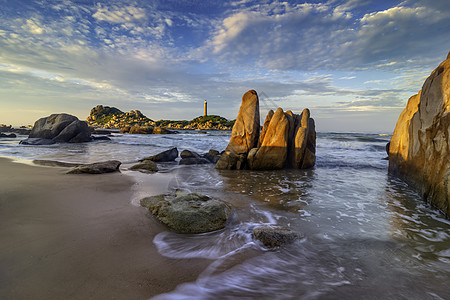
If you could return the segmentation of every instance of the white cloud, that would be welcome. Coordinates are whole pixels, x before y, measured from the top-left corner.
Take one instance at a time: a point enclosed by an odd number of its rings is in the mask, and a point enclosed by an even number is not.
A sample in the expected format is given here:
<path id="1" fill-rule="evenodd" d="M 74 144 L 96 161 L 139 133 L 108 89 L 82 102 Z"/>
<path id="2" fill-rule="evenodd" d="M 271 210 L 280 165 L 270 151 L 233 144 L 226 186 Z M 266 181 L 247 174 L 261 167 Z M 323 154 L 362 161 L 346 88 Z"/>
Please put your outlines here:
<path id="1" fill-rule="evenodd" d="M 117 6 L 106 6 L 98 5 L 96 12 L 92 16 L 96 19 L 100 21 L 107 21 L 113 23 L 125 23 L 134 21 L 142 19 L 146 17 L 146 12 L 144 8 L 135 7 L 130 5 L 121 7 Z"/>

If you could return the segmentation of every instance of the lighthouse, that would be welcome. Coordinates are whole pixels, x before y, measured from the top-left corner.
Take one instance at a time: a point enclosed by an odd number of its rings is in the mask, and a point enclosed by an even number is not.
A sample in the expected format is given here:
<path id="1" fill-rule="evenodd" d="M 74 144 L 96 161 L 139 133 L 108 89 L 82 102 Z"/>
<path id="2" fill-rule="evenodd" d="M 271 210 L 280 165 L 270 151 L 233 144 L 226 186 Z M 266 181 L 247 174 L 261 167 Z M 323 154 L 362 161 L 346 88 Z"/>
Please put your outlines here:
<path id="1" fill-rule="evenodd" d="M 206 118 L 207 114 L 207 102 L 205 99 L 204 104 L 204 115 Z"/>

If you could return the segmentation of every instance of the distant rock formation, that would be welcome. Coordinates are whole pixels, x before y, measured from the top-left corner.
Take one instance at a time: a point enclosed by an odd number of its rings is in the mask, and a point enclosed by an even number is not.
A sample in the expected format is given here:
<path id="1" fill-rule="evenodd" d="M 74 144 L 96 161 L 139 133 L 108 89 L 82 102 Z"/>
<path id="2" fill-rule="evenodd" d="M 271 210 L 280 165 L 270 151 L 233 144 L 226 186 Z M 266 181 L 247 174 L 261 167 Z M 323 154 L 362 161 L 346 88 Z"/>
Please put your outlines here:
<path id="1" fill-rule="evenodd" d="M 89 125 L 95 128 L 118 129 L 123 133 L 140 134 L 163 134 L 174 133 L 174 132 L 166 129 L 195 130 L 231 130 L 231 129 L 235 121 L 230 121 L 222 117 L 215 115 L 201 116 L 189 121 L 184 120 L 180 121 L 164 120 L 154 121 L 145 116 L 138 110 L 133 110 L 127 113 L 125 113 L 114 107 L 98 105 L 91 110 L 90 115 L 87 119 Z"/>
<path id="2" fill-rule="evenodd" d="M 127 113 L 125 113 L 118 109 L 114 107 L 102 106 L 103 105 L 98 105 L 91 110 L 90 115 L 87 120 L 90 126 L 94 127 L 110 129 L 121 129 L 128 126 L 129 127 L 135 126 L 138 127 L 148 127 L 156 125 L 152 120 L 143 115 L 139 110 L 133 110 Z"/>
<path id="3" fill-rule="evenodd" d="M 243 169 L 266 170 L 289 168 L 293 168 L 304 169 L 313 167 L 315 163 L 316 136 L 314 120 L 310 117 L 310 113 L 308 109 L 304 110 L 301 115 L 297 115 L 290 111 L 284 112 L 282 108 L 278 108 L 274 113 L 271 109 L 267 116 L 260 134 L 259 123 L 259 100 L 256 92 L 252 90 L 244 94 L 241 107 L 235 124 L 233 128 L 232 135 L 229 144 L 216 165 L 216 169 Z"/>
<path id="4" fill-rule="evenodd" d="M 389 168 L 390 172 L 400 177 L 418 190 L 425 200 L 438 208 L 450 217 L 450 116 L 450 52 L 448 58 L 438 66 L 425 81 L 421 91 L 410 98 L 406 107 L 400 115 L 391 140 L 389 150 Z"/>
<path id="5" fill-rule="evenodd" d="M 92 140 L 90 129 L 85 121 L 81 121 L 75 116 L 62 113 L 64 114 L 53 114 L 48 117 L 42 118 L 36 121 L 29 135 L 29 138 L 21 142 L 21 144 L 39 145 L 43 145 L 55 143 L 65 143 L 63 142 L 75 143 L 88 142 Z"/>

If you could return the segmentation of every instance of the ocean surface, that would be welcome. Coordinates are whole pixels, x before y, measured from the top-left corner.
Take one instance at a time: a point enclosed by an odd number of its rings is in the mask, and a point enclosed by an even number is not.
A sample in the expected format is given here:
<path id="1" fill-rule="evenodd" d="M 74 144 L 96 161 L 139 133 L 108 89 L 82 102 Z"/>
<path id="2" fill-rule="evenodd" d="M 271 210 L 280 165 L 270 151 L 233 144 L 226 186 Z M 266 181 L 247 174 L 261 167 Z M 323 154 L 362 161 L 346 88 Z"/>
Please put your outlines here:
<path id="1" fill-rule="evenodd" d="M 184 235 L 166 231 L 155 236 L 154 243 L 161 255 L 179 260 L 193 258 L 208 258 L 212 263 L 199 277 L 177 287 L 174 291 L 155 297 L 159 299 L 429 299 L 450 299 L 450 223 L 439 212 L 422 201 L 417 193 L 400 180 L 388 174 L 385 146 L 391 136 L 377 133 L 317 133 L 317 165 L 311 170 L 245 171 L 216 170 L 213 165 L 183 166 L 172 163 L 161 164 L 161 173 L 171 174 L 170 189 L 180 188 L 213 196 L 229 202 L 235 209 L 234 217 L 226 229 L 206 234 Z M 80 144 L 64 144 L 45 146 L 26 146 L 17 144 L 24 136 L 13 139 L 0 139 L 0 155 L 26 162 L 35 159 L 41 159 L 83 163 L 117 159 L 126 164 L 173 147 L 204 153 L 211 149 L 224 150 L 229 140 L 230 132 L 210 132 L 201 135 L 193 131 L 174 135 L 132 135 L 112 134 L 111 140 Z M 262 225 L 287 227 L 303 236 L 296 242 L 280 249 L 267 249 L 252 239 L 252 229 Z"/>

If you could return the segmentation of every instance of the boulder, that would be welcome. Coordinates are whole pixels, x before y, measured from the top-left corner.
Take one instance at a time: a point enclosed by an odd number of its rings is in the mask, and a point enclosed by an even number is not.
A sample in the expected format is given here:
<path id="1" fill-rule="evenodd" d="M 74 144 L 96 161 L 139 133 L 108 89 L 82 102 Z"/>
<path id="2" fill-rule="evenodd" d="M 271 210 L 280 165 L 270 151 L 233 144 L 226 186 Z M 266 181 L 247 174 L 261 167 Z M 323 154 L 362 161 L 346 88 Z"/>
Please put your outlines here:
<path id="1" fill-rule="evenodd" d="M 91 141 L 91 134 L 87 122 L 78 120 L 74 120 L 61 131 L 57 136 L 53 138 L 53 141 L 60 143 L 66 142 L 73 143 L 78 143 L 87 142 Z"/>
<path id="2" fill-rule="evenodd" d="M 304 109 L 302 113 L 299 117 L 300 120 L 297 125 L 294 134 L 295 134 L 293 143 L 294 149 L 293 156 L 293 163 L 295 168 L 303 169 L 312 168 L 315 164 L 316 137 L 316 136 L 314 119 L 310 118 L 310 113 L 309 109 Z"/>
<path id="3" fill-rule="evenodd" d="M 81 165 L 70 170 L 67 174 L 84 174 L 82 173 L 91 174 L 100 174 L 113 172 L 117 172 L 119 171 L 119 167 L 121 164 L 121 162 L 116 160 L 111 160 L 109 161 L 100 162 L 89 164 Z"/>
<path id="4" fill-rule="evenodd" d="M 184 158 L 200 158 L 200 155 L 195 152 L 188 150 L 184 150 L 180 153 L 180 157 L 183 159 Z"/>
<path id="5" fill-rule="evenodd" d="M 219 169 L 223 169 L 234 170 L 232 169 L 240 170 L 245 168 L 246 164 L 246 158 L 245 154 L 235 154 L 234 152 L 230 151 L 225 151 L 217 162 L 215 166 L 215 168 Z"/>
<path id="6" fill-rule="evenodd" d="M 178 151 L 176 147 L 162 152 L 153 156 L 148 157 L 141 160 L 140 161 L 150 160 L 156 162 L 167 162 L 174 161 L 178 156 Z"/>
<path id="7" fill-rule="evenodd" d="M 226 153 L 231 153 L 236 156 L 244 155 L 244 159 L 251 149 L 257 146 L 260 130 L 259 100 L 256 91 L 250 90 L 243 95 L 240 109 L 232 130 L 230 141 L 226 149 Z M 234 160 L 227 157 L 227 155 L 223 155 L 216 165 L 216 168 L 221 169 L 236 169 L 238 165 L 228 165 L 227 162 L 234 162 Z M 245 167 L 245 162 L 239 165 L 240 169 Z"/>
<path id="8" fill-rule="evenodd" d="M 74 116 L 66 114 L 53 114 L 48 117 L 42 118 L 36 121 L 29 135 L 29 138 L 34 138 L 52 140 L 55 142 L 73 142 L 71 143 L 87 142 L 91 140 L 90 130 L 86 122 L 78 120 L 78 118 Z M 38 140 L 33 140 L 27 142 L 22 144 L 36 144 Z"/>
<path id="9" fill-rule="evenodd" d="M 176 191 L 170 194 L 148 197 L 141 200 L 141 205 L 147 208 L 160 221 L 178 233 L 188 233 L 193 234 L 209 232 L 224 228 L 232 212 L 232 208 L 226 202 L 195 193 L 190 193 L 183 191 Z"/>
<path id="10" fill-rule="evenodd" d="M 300 235 L 299 235 L 288 228 L 275 227 L 265 226 L 254 228 L 253 233 L 254 237 L 262 243 L 265 247 L 271 248 L 280 247 L 292 243 L 296 240 L 300 238 Z"/>
<path id="11" fill-rule="evenodd" d="M 145 160 L 140 163 L 132 166 L 131 168 L 130 166 L 130 170 L 137 171 L 145 172 L 149 172 L 153 173 L 159 171 L 158 167 L 157 167 L 156 163 L 150 160 Z"/>
<path id="12" fill-rule="evenodd" d="M 212 163 L 216 164 L 220 158 L 220 153 L 216 150 L 211 149 L 208 153 L 204 154 L 203 157 L 210 161 Z"/>
<path id="13" fill-rule="evenodd" d="M 265 170 L 281 169 L 286 167 L 291 168 L 305 169 L 313 167 L 315 163 L 315 147 L 316 137 L 314 121 L 310 116 L 309 109 L 304 109 L 301 115 L 296 115 L 291 111 L 285 112 L 279 107 L 275 113 L 269 111 L 258 143 L 259 147 L 251 149 L 247 157 L 247 164 L 250 169 Z"/>
<path id="14" fill-rule="evenodd" d="M 269 111 L 268 117 L 270 117 L 270 121 L 269 123 L 260 147 L 253 151 L 248 157 L 248 164 L 251 169 L 266 169 L 264 170 L 280 169 L 284 167 L 286 162 L 288 151 L 289 127 L 290 126 L 288 118 L 281 108 L 278 108 L 271 118 L 271 114 Z"/>
<path id="15" fill-rule="evenodd" d="M 427 201 L 442 211 L 450 217 L 450 129 L 450 54 L 431 74 L 425 81 L 421 91 L 410 98 L 406 107 L 401 114 L 397 122 L 389 147 L 389 169 L 391 173 L 398 176 L 415 188 L 423 197 Z"/>

